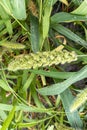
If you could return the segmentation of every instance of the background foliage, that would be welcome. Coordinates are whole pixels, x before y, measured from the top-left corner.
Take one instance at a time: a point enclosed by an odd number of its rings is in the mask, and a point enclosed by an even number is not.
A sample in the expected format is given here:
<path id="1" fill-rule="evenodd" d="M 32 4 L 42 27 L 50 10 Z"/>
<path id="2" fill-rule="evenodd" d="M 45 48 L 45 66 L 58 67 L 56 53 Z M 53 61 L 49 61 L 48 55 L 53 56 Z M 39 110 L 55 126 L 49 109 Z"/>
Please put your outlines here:
<path id="1" fill-rule="evenodd" d="M 86 89 L 87 81 L 87 57 L 86 53 L 87 45 L 87 0 L 9 0 L 0 0 L 0 130 L 24 130 L 25 128 L 28 130 L 34 129 L 35 130 L 69 130 L 80 130 L 87 129 L 87 107 L 87 102 L 86 104 L 87 96 L 87 87 Z M 49 63 L 44 68 L 42 65 L 33 69 L 34 67 L 29 68 L 31 69 L 26 69 L 21 70 L 20 64 L 18 64 L 19 70 L 16 71 L 15 69 L 10 71 L 8 68 L 9 64 L 13 61 L 16 62 L 16 58 L 22 56 L 27 55 L 31 55 L 36 56 L 39 51 L 41 55 L 44 51 L 48 53 L 51 52 L 56 48 L 61 52 L 63 48 L 70 52 L 73 51 L 76 53 L 77 59 L 76 61 L 70 63 L 60 64 L 59 65 L 55 64 L 49 67 Z M 44 61 L 45 58 L 42 55 L 41 60 Z M 32 61 L 30 66 L 33 66 Z M 52 56 L 49 54 L 48 58 Z"/>

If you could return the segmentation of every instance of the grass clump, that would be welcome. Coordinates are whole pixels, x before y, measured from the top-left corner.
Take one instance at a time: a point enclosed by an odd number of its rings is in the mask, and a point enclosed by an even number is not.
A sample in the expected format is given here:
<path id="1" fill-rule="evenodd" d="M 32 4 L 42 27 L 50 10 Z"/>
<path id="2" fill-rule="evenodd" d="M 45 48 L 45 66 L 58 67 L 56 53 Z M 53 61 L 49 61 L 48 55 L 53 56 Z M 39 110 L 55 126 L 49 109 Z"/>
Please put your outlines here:
<path id="1" fill-rule="evenodd" d="M 87 8 L 87 4 L 86 0 L 82 1 L 78 0 L 70 0 L 72 1 L 64 0 L 42 0 L 19 0 L 7 1 L 1 0 L 0 3 L 0 94 L 0 129 L 7 130 L 22 130 L 26 128 L 28 130 L 34 129 L 35 130 L 57 130 L 61 129 L 74 130 L 80 130 L 87 129 L 86 108 L 86 95 L 87 63 L 87 51 L 86 53 L 87 45 Z"/>

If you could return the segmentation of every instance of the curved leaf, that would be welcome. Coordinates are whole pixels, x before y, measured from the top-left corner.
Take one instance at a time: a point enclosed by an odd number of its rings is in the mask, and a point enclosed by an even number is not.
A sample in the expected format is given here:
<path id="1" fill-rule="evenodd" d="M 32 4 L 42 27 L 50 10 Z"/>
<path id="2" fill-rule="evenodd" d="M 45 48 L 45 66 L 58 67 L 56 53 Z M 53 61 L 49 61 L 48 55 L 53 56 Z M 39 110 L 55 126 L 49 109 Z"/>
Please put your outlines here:
<path id="1" fill-rule="evenodd" d="M 64 22 L 68 23 L 76 21 L 87 21 L 87 16 L 85 16 L 73 14 L 68 13 L 64 12 L 59 12 L 61 13 L 57 13 L 51 17 L 51 25 L 53 25 L 59 23 Z"/>
<path id="2" fill-rule="evenodd" d="M 66 79 L 70 77 L 71 76 L 77 72 L 60 72 L 52 71 L 38 70 L 34 70 L 36 69 L 32 70 L 34 69 L 30 70 L 29 71 L 39 75 L 43 75 L 47 77 L 50 77 L 60 79 Z"/>
<path id="3" fill-rule="evenodd" d="M 0 79 L 0 87 L 4 89 L 6 91 L 11 91 L 11 90 L 4 80 Z"/>
<path id="4" fill-rule="evenodd" d="M 81 15 L 87 15 L 87 0 L 84 0 L 78 8 L 72 12 L 70 13 Z"/>
<path id="5" fill-rule="evenodd" d="M 78 43 L 80 45 L 86 48 L 87 48 L 87 42 L 80 37 L 74 33 L 69 29 L 59 24 L 56 25 L 56 24 L 53 26 L 51 27 L 59 33 L 65 36 L 71 40 L 74 41 L 73 43 L 74 45 L 75 43 L 74 42 Z"/>
<path id="6" fill-rule="evenodd" d="M 2 127 L 1 130 L 6 130 L 9 126 L 14 116 L 15 111 L 15 107 L 14 106 L 8 116 L 4 122 Z"/>
<path id="7" fill-rule="evenodd" d="M 70 123 L 73 128 L 78 129 L 78 130 L 83 128 L 83 124 L 81 119 L 80 118 L 78 111 L 71 112 L 69 108 L 70 108 L 71 102 L 72 102 L 74 98 L 70 90 L 68 89 L 66 90 L 62 93 L 60 95 L 64 108 L 68 119 Z"/>
<path id="8" fill-rule="evenodd" d="M 71 77 L 64 81 L 63 82 L 54 84 L 50 86 L 48 86 L 44 88 L 39 89 L 37 90 L 40 94 L 45 95 L 57 95 L 61 93 L 67 89 L 68 87 L 74 83 L 87 77 L 87 64 L 86 66 L 82 68 L 82 69 L 71 76 Z"/>
<path id="9" fill-rule="evenodd" d="M 13 15 L 18 19 L 22 20 L 26 19 L 26 11 L 25 4 L 25 0 L 11 0 L 12 10 Z"/>

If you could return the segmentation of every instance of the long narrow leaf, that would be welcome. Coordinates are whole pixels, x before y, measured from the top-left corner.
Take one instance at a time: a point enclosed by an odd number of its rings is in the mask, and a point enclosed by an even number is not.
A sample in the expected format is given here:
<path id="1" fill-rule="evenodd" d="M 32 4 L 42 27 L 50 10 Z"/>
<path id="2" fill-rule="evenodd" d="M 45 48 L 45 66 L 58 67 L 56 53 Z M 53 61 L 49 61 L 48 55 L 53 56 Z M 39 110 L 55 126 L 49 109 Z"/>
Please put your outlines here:
<path id="1" fill-rule="evenodd" d="M 0 79 L 0 87 L 4 89 L 6 91 L 11 91 L 11 90 L 4 80 Z"/>
<path id="2" fill-rule="evenodd" d="M 82 0 L 72 0 L 72 4 L 73 2 L 75 6 L 79 6 L 81 4 Z"/>
<path id="3" fill-rule="evenodd" d="M 44 5 L 44 10 L 43 23 L 43 39 L 45 39 L 48 35 L 49 28 L 50 22 L 50 17 L 52 9 L 53 0 L 46 0 L 46 3 Z"/>
<path id="4" fill-rule="evenodd" d="M 54 84 L 50 86 L 48 86 L 44 88 L 39 89 L 37 90 L 40 94 L 45 95 L 57 95 L 61 93 L 66 90 L 69 86 L 76 82 L 81 80 L 87 77 L 87 64 L 86 66 L 82 68 L 82 69 L 71 76 L 71 77 L 64 81 L 63 82 Z"/>
<path id="5" fill-rule="evenodd" d="M 51 119 L 54 115 L 51 116 L 47 118 L 44 118 L 40 120 L 35 121 L 28 123 L 19 123 L 17 124 L 18 128 L 27 128 L 37 125 L 37 124 L 45 121 Z"/>
<path id="6" fill-rule="evenodd" d="M 9 126 L 14 116 L 15 111 L 15 107 L 14 106 L 8 116 L 4 122 L 2 127 L 1 130 L 6 130 Z"/>
<path id="7" fill-rule="evenodd" d="M 21 110 L 25 112 L 32 112 L 41 113 L 54 112 L 53 109 L 48 109 L 37 107 L 31 106 L 31 107 L 26 105 L 20 104 L 18 106 L 17 104 L 15 111 L 17 111 Z M 12 111 L 11 110 L 13 107 L 13 105 L 9 105 L 1 103 L 0 104 L 0 110 L 8 111 Z"/>
<path id="8" fill-rule="evenodd" d="M 32 51 L 35 52 L 39 51 L 39 23 L 37 18 L 31 14 L 30 15 L 30 29 L 31 33 L 30 37 L 31 43 Z"/>
<path id="9" fill-rule="evenodd" d="M 28 87 L 30 87 L 31 84 L 34 79 L 35 75 L 36 74 L 32 73 L 31 74 L 27 80 L 26 81 L 26 82 L 22 88 L 23 91 L 27 91 Z"/>
<path id="10" fill-rule="evenodd" d="M 59 24 L 53 26 L 51 27 L 59 33 L 65 36 L 71 40 L 74 41 L 73 43 L 74 45 L 75 43 L 74 42 L 78 43 L 80 45 L 86 48 L 87 48 L 87 42 L 81 38 L 77 35 L 67 28 Z"/>
<path id="11" fill-rule="evenodd" d="M 7 118 L 7 114 L 2 110 L 0 110 L 0 119 L 5 120 Z"/>
<path id="12" fill-rule="evenodd" d="M 9 34 L 12 34 L 13 32 L 11 21 L 9 16 L 2 6 L 2 4 L 1 6 L 2 1 L 0 1 L 0 15 L 2 19 L 6 26 L 6 28 Z"/>
<path id="13" fill-rule="evenodd" d="M 53 25 L 59 23 L 64 22 L 68 23 L 76 21 L 87 21 L 87 16 L 78 15 L 64 12 L 59 12 L 61 13 L 57 13 L 51 17 L 51 25 Z"/>
<path id="14" fill-rule="evenodd" d="M 84 0 L 78 8 L 71 13 L 75 14 L 82 15 L 87 15 L 87 0 Z"/>
<path id="15" fill-rule="evenodd" d="M 53 0 L 53 6 L 57 1 L 58 0 Z"/>
<path id="16" fill-rule="evenodd" d="M 29 70 L 29 71 L 39 75 L 43 75 L 49 77 L 61 79 L 66 79 L 70 77 L 71 76 L 77 72 L 60 72 L 52 71 L 38 70 Z"/>
<path id="17" fill-rule="evenodd" d="M 66 90 L 62 93 L 60 95 L 64 108 L 68 119 L 70 123 L 73 128 L 78 129 L 78 130 L 83 128 L 83 124 L 77 111 L 73 112 L 70 112 L 70 108 L 69 110 L 72 100 L 73 102 L 74 96 L 73 98 L 72 94 L 68 88 L 67 90 Z"/>
<path id="18" fill-rule="evenodd" d="M 16 18 L 21 20 L 26 19 L 26 11 L 25 4 L 25 0 L 11 0 L 12 12 L 15 18 Z"/>

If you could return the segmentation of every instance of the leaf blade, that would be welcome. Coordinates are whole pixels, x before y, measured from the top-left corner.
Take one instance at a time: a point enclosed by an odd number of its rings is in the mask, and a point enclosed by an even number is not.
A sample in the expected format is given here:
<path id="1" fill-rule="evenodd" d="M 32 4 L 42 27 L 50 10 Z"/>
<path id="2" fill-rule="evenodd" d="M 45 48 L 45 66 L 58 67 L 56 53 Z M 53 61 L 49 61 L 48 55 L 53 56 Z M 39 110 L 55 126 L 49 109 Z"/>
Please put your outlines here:
<path id="1" fill-rule="evenodd" d="M 14 116 L 15 111 L 15 107 L 14 106 L 8 116 L 4 122 L 2 127 L 1 130 L 6 130 L 9 126 Z"/>
<path id="2" fill-rule="evenodd" d="M 87 65 L 85 66 L 81 69 L 81 70 L 77 72 L 69 78 L 66 80 L 60 83 L 57 83 L 50 86 L 48 86 L 44 88 L 39 89 L 37 90 L 40 94 L 45 95 L 57 95 L 61 93 L 67 89 L 68 87 L 74 83 L 87 77 Z"/>
<path id="3" fill-rule="evenodd" d="M 77 35 L 67 28 L 59 24 L 52 26 L 53 29 L 59 33 L 65 36 L 71 40 L 86 48 L 87 48 L 87 44 L 86 41 L 81 38 Z M 74 42 L 74 44 L 75 44 L 75 43 Z"/>
<path id="4" fill-rule="evenodd" d="M 71 112 L 70 113 L 70 109 L 69 109 L 72 101 L 73 101 L 74 98 L 71 93 L 69 89 L 65 90 L 62 94 L 61 92 L 60 97 L 62 101 L 66 114 L 69 121 L 72 127 L 76 129 L 82 129 L 83 127 L 83 125 L 82 120 L 81 120 L 79 115 L 77 111 Z"/>

